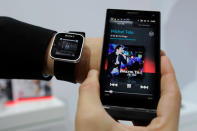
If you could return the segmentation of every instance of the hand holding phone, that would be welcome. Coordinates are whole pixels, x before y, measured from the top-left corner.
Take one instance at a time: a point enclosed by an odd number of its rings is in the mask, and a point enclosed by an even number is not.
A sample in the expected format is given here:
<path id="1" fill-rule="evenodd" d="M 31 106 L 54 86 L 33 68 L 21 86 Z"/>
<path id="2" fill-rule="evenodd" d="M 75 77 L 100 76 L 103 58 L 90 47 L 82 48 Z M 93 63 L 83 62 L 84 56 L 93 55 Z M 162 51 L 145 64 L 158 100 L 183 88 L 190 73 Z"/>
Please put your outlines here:
<path id="1" fill-rule="evenodd" d="M 136 124 L 139 126 L 132 126 L 124 125 L 112 119 L 107 113 L 104 109 L 100 100 L 99 95 L 100 94 L 99 89 L 98 71 L 92 70 L 89 73 L 86 79 L 81 85 L 79 91 L 79 96 L 78 107 L 76 117 L 75 131 L 102 131 L 106 130 L 111 131 L 122 131 L 129 130 L 133 131 L 146 130 L 154 131 L 155 130 L 160 131 L 164 130 L 171 131 L 177 131 L 178 129 L 178 125 L 180 109 L 181 99 L 180 91 L 178 87 L 174 71 L 170 61 L 168 57 L 166 56 L 161 56 L 161 75 L 162 73 L 161 80 L 161 97 L 158 104 L 157 111 L 158 117 L 152 120 L 150 124 L 145 127 L 140 126 L 139 123 L 134 122 L 134 124 Z M 142 123 L 140 124 L 144 124 L 146 123 Z"/>

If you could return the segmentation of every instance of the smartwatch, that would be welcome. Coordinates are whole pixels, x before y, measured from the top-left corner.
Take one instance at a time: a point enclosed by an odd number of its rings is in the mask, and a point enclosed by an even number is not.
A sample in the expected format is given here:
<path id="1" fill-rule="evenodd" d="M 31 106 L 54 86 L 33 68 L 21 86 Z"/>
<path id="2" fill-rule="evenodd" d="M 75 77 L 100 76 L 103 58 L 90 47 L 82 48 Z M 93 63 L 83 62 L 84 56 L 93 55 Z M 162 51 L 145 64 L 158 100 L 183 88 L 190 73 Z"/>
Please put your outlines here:
<path id="1" fill-rule="evenodd" d="M 53 60 L 54 58 L 54 74 L 56 78 L 56 79 L 61 80 L 68 81 L 74 83 L 76 83 L 75 76 L 75 64 L 79 62 L 80 60 L 83 47 L 84 44 L 85 34 L 84 32 L 79 32 L 71 31 L 67 33 L 57 33 L 54 38 L 52 46 L 51 45 L 50 56 Z"/>

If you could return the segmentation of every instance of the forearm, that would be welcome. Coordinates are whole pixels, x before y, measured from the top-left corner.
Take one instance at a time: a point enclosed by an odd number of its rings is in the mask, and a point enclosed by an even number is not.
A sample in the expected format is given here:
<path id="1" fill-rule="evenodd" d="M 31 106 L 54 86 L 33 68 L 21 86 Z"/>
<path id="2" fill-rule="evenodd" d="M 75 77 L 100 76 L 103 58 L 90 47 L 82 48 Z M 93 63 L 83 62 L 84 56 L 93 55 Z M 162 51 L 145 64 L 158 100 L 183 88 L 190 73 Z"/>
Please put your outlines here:
<path id="1" fill-rule="evenodd" d="M 1 17 L 0 15 L 0 37 L 1 35 L 0 44 L 0 58 L 1 62 L 0 67 L 0 78 L 9 79 L 42 79 L 47 80 L 51 78 L 52 77 L 44 77 L 43 74 L 43 68 L 46 50 L 48 46 L 49 42 L 55 31 L 46 29 L 41 27 L 22 22 L 12 18 L 6 17 Z"/>
<path id="2" fill-rule="evenodd" d="M 54 60 L 50 56 L 50 50 L 54 36 L 55 31 L 50 30 L 19 21 L 8 17 L 0 17 L 0 33 L 1 37 L 0 44 L 0 56 L 1 60 L 0 69 L 0 78 L 23 79 L 49 79 L 52 77 L 43 77 L 43 74 L 47 74 L 54 75 Z M 85 43 L 80 62 L 76 64 L 74 74 L 75 72 L 76 82 L 82 82 L 85 78 L 89 69 L 99 69 L 100 61 L 100 57 L 102 45 L 102 38 L 86 38 Z"/>
<path id="3" fill-rule="evenodd" d="M 87 74 L 90 69 L 95 69 L 99 70 L 100 66 L 100 62 L 102 46 L 102 38 L 86 38 L 81 58 L 79 63 L 76 64 L 75 69 L 75 77 L 77 82 L 81 83 L 85 79 Z M 54 61 L 50 56 L 50 49 L 52 45 L 52 42 L 54 38 L 52 38 L 48 46 L 45 57 L 44 72 L 44 73 L 52 75 L 54 74 Z"/>

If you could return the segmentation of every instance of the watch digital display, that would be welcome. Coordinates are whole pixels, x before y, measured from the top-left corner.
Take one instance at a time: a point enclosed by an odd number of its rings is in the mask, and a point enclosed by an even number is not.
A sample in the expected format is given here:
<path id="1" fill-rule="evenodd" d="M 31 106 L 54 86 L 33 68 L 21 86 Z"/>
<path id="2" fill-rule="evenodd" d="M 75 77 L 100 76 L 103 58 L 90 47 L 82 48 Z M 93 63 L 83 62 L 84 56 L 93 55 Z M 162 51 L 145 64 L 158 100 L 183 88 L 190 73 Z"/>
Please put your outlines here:
<path id="1" fill-rule="evenodd" d="M 80 55 L 82 50 L 84 38 L 83 36 L 78 34 L 64 33 L 58 33 L 55 37 L 53 45 L 51 49 L 51 57 L 55 58 L 53 59 L 58 59 L 63 61 L 67 60 L 71 60 L 76 61 L 80 58 Z"/>

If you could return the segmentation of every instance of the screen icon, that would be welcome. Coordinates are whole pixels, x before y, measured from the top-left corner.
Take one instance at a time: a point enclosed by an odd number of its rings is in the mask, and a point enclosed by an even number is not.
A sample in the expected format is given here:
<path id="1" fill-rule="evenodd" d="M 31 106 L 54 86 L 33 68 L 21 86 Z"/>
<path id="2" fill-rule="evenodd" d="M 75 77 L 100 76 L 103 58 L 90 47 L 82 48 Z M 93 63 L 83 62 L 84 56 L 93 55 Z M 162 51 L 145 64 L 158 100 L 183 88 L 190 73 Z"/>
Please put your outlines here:
<path id="1" fill-rule="evenodd" d="M 118 87 L 118 84 L 116 83 L 110 83 L 110 86 L 113 87 Z"/>
<path id="2" fill-rule="evenodd" d="M 149 88 L 149 86 L 144 86 L 146 85 L 142 86 L 144 85 L 140 85 L 140 89 L 142 89 L 146 90 L 144 89 L 148 90 Z"/>
<path id="3" fill-rule="evenodd" d="M 133 86 L 131 84 L 127 84 L 127 88 L 131 88 Z"/>
<path id="4" fill-rule="evenodd" d="M 149 34 L 150 37 L 153 37 L 154 36 L 154 32 L 152 31 L 150 31 Z"/>

